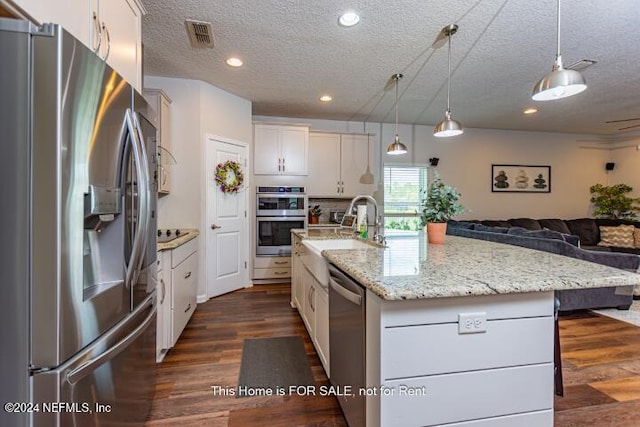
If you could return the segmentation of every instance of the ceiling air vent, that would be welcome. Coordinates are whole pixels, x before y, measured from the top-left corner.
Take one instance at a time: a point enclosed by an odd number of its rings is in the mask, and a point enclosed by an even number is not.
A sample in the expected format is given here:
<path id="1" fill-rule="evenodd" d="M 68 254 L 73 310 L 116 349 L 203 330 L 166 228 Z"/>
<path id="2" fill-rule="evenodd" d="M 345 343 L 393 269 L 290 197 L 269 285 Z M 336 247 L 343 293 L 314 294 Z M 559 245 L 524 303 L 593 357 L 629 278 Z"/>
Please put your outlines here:
<path id="1" fill-rule="evenodd" d="M 195 48 L 212 48 L 214 47 L 212 23 L 208 22 L 186 19 L 185 22 L 186 29 L 190 40 L 191 46 Z"/>

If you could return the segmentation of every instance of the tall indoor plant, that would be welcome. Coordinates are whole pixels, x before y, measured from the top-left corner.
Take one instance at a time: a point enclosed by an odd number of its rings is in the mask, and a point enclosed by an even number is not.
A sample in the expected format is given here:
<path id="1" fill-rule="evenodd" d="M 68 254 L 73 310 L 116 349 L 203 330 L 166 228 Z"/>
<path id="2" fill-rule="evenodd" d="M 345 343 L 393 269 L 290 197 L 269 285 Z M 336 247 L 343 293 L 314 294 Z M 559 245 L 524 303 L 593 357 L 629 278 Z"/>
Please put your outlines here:
<path id="1" fill-rule="evenodd" d="M 594 204 L 595 208 L 593 214 L 598 217 L 613 219 L 636 219 L 636 213 L 640 211 L 640 198 L 633 198 L 625 195 L 632 192 L 633 188 L 625 184 L 619 184 L 611 186 L 604 186 L 601 184 L 596 184 L 590 187 L 591 198 L 590 201 Z"/>
<path id="2" fill-rule="evenodd" d="M 421 203 L 421 225 L 427 227 L 427 234 L 429 243 L 440 244 L 444 243 L 444 237 L 446 233 L 446 226 L 448 220 L 464 212 L 465 208 L 458 202 L 461 195 L 456 189 L 448 185 L 440 178 L 439 174 L 436 173 L 431 183 L 426 191 L 423 199 Z"/>

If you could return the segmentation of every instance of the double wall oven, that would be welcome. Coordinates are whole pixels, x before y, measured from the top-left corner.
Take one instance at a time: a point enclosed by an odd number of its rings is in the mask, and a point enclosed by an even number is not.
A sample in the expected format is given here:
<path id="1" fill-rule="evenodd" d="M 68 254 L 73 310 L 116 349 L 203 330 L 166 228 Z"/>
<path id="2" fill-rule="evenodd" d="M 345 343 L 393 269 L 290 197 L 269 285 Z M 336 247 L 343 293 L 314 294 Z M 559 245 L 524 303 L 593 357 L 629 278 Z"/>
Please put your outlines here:
<path id="1" fill-rule="evenodd" d="M 306 228 L 308 199 L 305 193 L 305 187 L 284 187 L 258 186 L 256 193 L 256 256 L 289 256 L 291 252 L 291 229 Z"/>

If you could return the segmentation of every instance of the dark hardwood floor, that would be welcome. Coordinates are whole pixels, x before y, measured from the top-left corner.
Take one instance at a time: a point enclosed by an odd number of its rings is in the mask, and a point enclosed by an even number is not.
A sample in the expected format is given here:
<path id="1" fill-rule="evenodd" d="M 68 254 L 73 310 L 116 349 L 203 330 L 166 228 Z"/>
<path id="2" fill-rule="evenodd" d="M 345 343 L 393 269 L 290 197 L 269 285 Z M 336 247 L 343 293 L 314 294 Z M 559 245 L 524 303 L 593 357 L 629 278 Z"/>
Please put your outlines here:
<path id="1" fill-rule="evenodd" d="M 212 386 L 233 387 L 237 385 L 243 342 L 245 338 L 299 335 L 303 337 L 312 371 L 318 385 L 329 383 L 297 311 L 289 306 L 289 285 L 261 285 L 227 294 L 200 305 L 176 345 L 158 367 L 157 390 L 147 426 L 227 426 L 231 427 L 254 426 L 347 426 L 336 400 L 331 397 L 274 396 L 237 398 L 233 396 L 213 395 Z M 565 390 L 565 397 L 555 397 L 555 427 L 640 427 L 640 328 L 608 318 L 587 313 L 581 313 L 561 318 L 560 324 Z"/>

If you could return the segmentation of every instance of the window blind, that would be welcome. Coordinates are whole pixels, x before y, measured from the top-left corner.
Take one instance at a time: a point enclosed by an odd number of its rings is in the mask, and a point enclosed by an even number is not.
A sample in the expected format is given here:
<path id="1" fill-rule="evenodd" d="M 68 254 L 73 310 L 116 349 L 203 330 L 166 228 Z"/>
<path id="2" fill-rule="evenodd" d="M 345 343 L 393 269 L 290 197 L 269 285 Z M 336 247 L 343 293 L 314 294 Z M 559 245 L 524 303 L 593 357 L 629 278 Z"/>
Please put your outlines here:
<path id="1" fill-rule="evenodd" d="M 384 212 L 385 216 L 415 216 L 420 209 L 421 189 L 426 189 L 427 183 L 427 170 L 426 166 L 409 166 L 400 165 L 396 166 L 384 166 Z"/>

